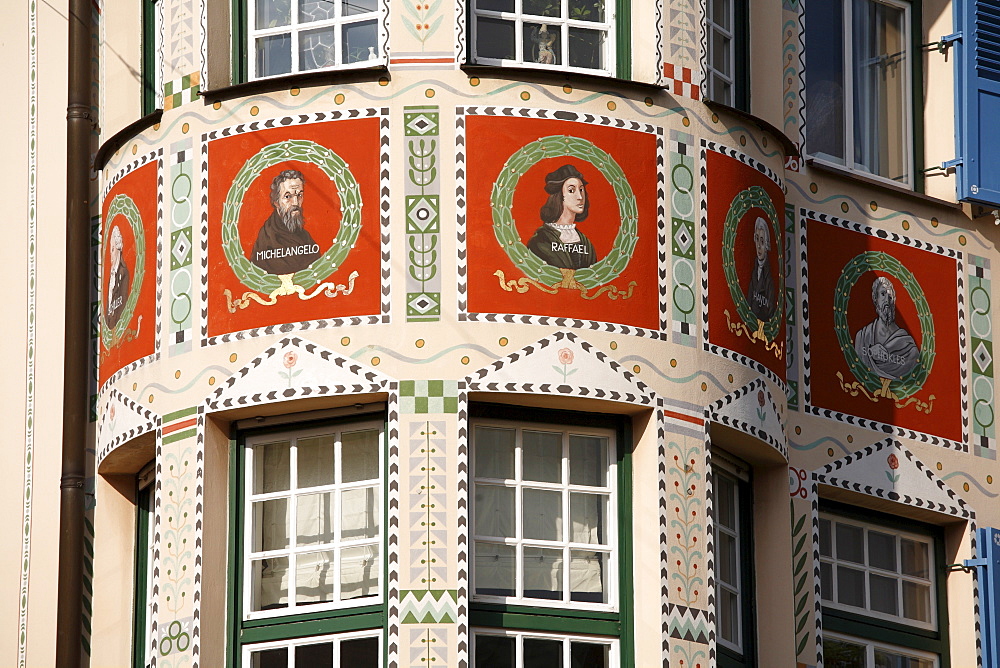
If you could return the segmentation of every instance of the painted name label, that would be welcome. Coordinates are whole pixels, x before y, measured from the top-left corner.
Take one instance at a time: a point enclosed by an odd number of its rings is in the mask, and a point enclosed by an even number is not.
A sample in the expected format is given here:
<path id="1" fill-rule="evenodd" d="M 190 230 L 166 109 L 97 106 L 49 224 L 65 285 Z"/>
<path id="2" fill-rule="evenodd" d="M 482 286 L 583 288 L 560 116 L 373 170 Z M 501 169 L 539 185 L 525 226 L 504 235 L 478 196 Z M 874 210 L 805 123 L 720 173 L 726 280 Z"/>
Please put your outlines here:
<path id="1" fill-rule="evenodd" d="M 561 252 L 585 254 L 587 253 L 586 244 L 569 244 L 554 242 L 551 243 L 551 250 L 554 252 Z"/>
<path id="2" fill-rule="evenodd" d="M 875 360 L 881 362 L 890 362 L 890 363 L 902 365 L 908 363 L 905 357 L 895 354 L 889 353 L 884 347 L 873 345 L 869 347 L 868 352 L 869 356 Z"/>
<path id="3" fill-rule="evenodd" d="M 110 313 L 119 308 L 123 301 L 123 297 L 119 296 L 110 303 L 108 307 L 108 312 Z"/>
<path id="4" fill-rule="evenodd" d="M 299 246 L 281 247 L 257 251 L 255 255 L 255 260 L 262 260 L 309 254 L 319 254 L 319 248 L 317 244 L 304 244 Z"/>

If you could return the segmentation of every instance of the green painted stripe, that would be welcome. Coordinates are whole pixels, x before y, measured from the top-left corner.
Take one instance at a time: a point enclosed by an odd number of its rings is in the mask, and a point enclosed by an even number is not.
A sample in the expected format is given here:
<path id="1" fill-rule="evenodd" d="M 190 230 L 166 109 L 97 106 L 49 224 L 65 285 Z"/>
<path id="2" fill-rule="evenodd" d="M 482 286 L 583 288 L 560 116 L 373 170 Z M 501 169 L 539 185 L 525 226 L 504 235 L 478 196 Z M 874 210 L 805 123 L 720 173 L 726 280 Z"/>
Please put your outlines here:
<path id="1" fill-rule="evenodd" d="M 190 429 L 170 434 L 163 438 L 163 444 L 165 445 L 196 436 L 196 429 Z"/>
<path id="2" fill-rule="evenodd" d="M 165 414 L 162 418 L 162 423 L 165 424 L 186 416 L 197 413 L 198 407 L 196 406 Z"/>
<path id="3" fill-rule="evenodd" d="M 415 106 L 405 106 L 403 111 L 418 110 L 437 110 L 440 108 L 436 105 L 417 105 Z"/>

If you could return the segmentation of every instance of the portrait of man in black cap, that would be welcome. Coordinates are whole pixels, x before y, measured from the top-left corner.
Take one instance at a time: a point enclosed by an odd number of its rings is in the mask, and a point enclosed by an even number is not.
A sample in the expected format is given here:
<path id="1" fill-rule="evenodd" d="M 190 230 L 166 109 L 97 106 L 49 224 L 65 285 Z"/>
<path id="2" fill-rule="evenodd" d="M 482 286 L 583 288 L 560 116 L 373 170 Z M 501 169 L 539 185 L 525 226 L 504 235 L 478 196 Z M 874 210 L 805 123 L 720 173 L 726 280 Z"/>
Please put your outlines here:
<path id="1" fill-rule="evenodd" d="M 574 165 L 566 164 L 546 176 L 544 189 L 550 196 L 540 210 L 541 225 L 535 232 L 527 244 L 528 249 L 542 261 L 556 268 L 575 271 L 593 265 L 598 259 L 592 244 L 582 232 L 577 229 L 577 224 L 587 218 L 590 205 L 586 190 L 587 182 Z"/>

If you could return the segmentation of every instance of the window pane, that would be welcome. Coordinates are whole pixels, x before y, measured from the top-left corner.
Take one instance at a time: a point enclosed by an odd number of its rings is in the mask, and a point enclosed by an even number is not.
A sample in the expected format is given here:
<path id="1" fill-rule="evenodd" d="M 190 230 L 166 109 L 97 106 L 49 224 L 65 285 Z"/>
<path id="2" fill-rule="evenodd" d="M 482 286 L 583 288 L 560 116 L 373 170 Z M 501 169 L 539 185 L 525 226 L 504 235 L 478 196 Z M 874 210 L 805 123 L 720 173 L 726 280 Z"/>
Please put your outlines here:
<path id="1" fill-rule="evenodd" d="M 287 34 L 273 36 L 261 37 L 256 39 L 256 76 L 263 77 L 291 73 L 291 36 Z"/>
<path id="2" fill-rule="evenodd" d="M 375 20 L 346 24 L 343 28 L 343 40 L 342 57 L 345 64 L 375 60 L 379 57 L 378 50 L 378 35 L 377 24 Z"/>
<path id="3" fill-rule="evenodd" d="M 335 18 L 335 4 L 329 0 L 299 0 L 299 21 L 304 23 L 308 22 L 329 20 Z"/>
<path id="4" fill-rule="evenodd" d="M 604 47 L 605 32 L 600 30 L 569 27 L 569 65 L 573 67 L 596 69 L 603 69 L 604 65 L 603 53 Z"/>
<path id="5" fill-rule="evenodd" d="M 514 12 L 514 0 L 475 0 L 476 9 L 483 10 L 509 12 Z"/>
<path id="6" fill-rule="evenodd" d="M 476 52 L 479 57 L 494 59 L 504 59 L 511 60 L 515 58 L 515 22 L 481 16 L 477 18 Z"/>
<path id="7" fill-rule="evenodd" d="M 476 594 L 496 596 L 515 596 L 515 575 L 516 561 L 515 552 L 516 548 L 512 546 L 475 541 L 475 566 L 474 573 Z"/>
<path id="8" fill-rule="evenodd" d="M 607 455 L 608 439 L 604 437 L 574 435 L 569 436 L 570 464 L 570 484 L 603 487 L 607 486 L 607 476 L 608 460 Z"/>
<path id="9" fill-rule="evenodd" d="M 257 552 L 287 548 L 289 544 L 289 508 L 288 499 L 275 499 L 266 501 L 253 503 L 254 521 L 254 532 L 252 544 L 252 551 Z"/>
<path id="10" fill-rule="evenodd" d="M 523 492 L 522 512 L 524 537 L 532 539 L 547 540 L 563 540 L 563 529 L 562 494 L 556 491 L 549 491 L 525 488 Z"/>
<path id="11" fill-rule="evenodd" d="M 837 523 L 835 527 L 836 539 L 837 559 L 862 564 L 864 563 L 864 536 L 863 529 L 852 525 Z"/>
<path id="12" fill-rule="evenodd" d="M 523 443 L 522 456 L 523 480 L 559 483 L 562 479 L 562 434 L 553 432 L 525 431 L 522 434 Z"/>
<path id="13" fill-rule="evenodd" d="M 842 164 L 845 158 L 844 115 L 844 27 L 843 6 L 842 2 L 814 2 L 806 4 L 806 25 L 817 29 L 808 29 L 809 48 L 806 53 L 809 92 L 806 99 L 808 153 Z"/>
<path id="14" fill-rule="evenodd" d="M 251 668 L 287 668 L 288 664 L 288 648 L 276 648 L 251 653 Z"/>
<path id="15" fill-rule="evenodd" d="M 728 476 L 718 475 L 715 478 L 716 495 L 715 499 L 717 507 L 717 518 L 719 525 L 734 531 L 736 530 L 737 517 L 736 506 L 737 502 L 736 491 L 736 481 Z"/>
<path id="16" fill-rule="evenodd" d="M 934 664 L 930 660 L 907 656 L 888 651 L 880 648 L 875 648 L 875 668 L 932 668 Z"/>
<path id="17" fill-rule="evenodd" d="M 296 509 L 296 544 L 301 545 L 312 545 L 335 542 L 334 523 L 334 496 L 332 492 L 302 495 L 297 498 Z"/>
<path id="18" fill-rule="evenodd" d="M 575 20 L 602 22 L 604 21 L 605 5 L 604 0 L 569 0 L 569 18 Z"/>
<path id="19" fill-rule="evenodd" d="M 342 481 L 345 483 L 369 480 L 377 480 L 379 476 L 379 459 L 380 439 L 378 430 L 365 430 L 363 431 L 349 432 L 342 434 Z"/>
<path id="20" fill-rule="evenodd" d="M 298 605 L 334 601 L 334 554 L 334 550 L 310 553 L 298 554 L 296 558 L 296 602 Z"/>
<path id="21" fill-rule="evenodd" d="M 735 645 L 739 645 L 739 612 L 738 597 L 736 593 L 730 590 L 723 588 L 719 588 L 719 610 L 720 614 L 719 625 L 720 633 L 723 640 Z"/>
<path id="22" fill-rule="evenodd" d="M 869 578 L 870 592 L 870 609 L 877 612 L 881 612 L 895 616 L 898 615 L 898 587 L 897 580 L 874 574 L 870 574 Z"/>
<path id="23" fill-rule="evenodd" d="M 571 554 L 570 572 L 570 597 L 572 601 L 592 603 L 608 603 L 606 581 L 608 566 L 608 553 L 598 552 L 573 550 Z"/>
<path id="24" fill-rule="evenodd" d="M 573 641 L 571 644 L 571 655 L 570 668 L 608 668 L 610 664 L 610 648 L 608 645 Z"/>
<path id="25" fill-rule="evenodd" d="M 901 554 L 901 572 L 906 575 L 927 579 L 929 579 L 929 565 L 928 548 L 927 544 L 902 538 L 900 542 Z"/>
<path id="26" fill-rule="evenodd" d="M 378 534 L 379 522 L 379 508 L 377 490 L 373 487 L 346 490 L 341 494 L 342 511 L 341 540 L 349 540 L 367 538 L 375 538 Z"/>
<path id="27" fill-rule="evenodd" d="M 865 572 L 838 565 L 837 572 L 838 603 L 859 607 L 865 607 Z"/>
<path id="28" fill-rule="evenodd" d="M 376 596 L 378 592 L 379 572 L 379 552 L 378 545 L 373 544 L 364 546 L 345 548 L 341 550 L 341 600 L 348 600 L 361 597 Z"/>
<path id="29" fill-rule="evenodd" d="M 475 667 L 504 668 L 514 668 L 516 660 L 516 653 L 515 638 L 510 637 L 483 635 L 477 634 L 475 638 Z"/>
<path id="30" fill-rule="evenodd" d="M 823 659 L 825 668 L 865 668 L 865 646 L 826 637 L 823 642 Z"/>
<path id="31" fill-rule="evenodd" d="M 347 668 L 378 668 L 379 660 L 379 641 L 376 637 L 347 640 L 340 642 L 340 666 Z"/>
<path id="32" fill-rule="evenodd" d="M 253 446 L 254 476 L 253 493 L 258 494 L 289 490 L 290 486 L 290 443 L 285 441 L 270 443 Z"/>
<path id="33" fill-rule="evenodd" d="M 834 588 L 833 583 L 833 568 L 832 564 L 826 563 L 821 563 L 821 580 L 822 600 L 834 600 L 833 595 Z"/>
<path id="34" fill-rule="evenodd" d="M 256 0 L 256 8 L 255 25 L 256 29 L 263 29 L 289 25 L 291 20 L 291 4 L 290 0 Z"/>
<path id="35" fill-rule="evenodd" d="M 562 47 L 561 30 L 558 25 L 550 27 L 545 25 L 535 24 L 524 22 L 522 29 L 522 52 L 524 61 L 541 64 L 553 64 L 557 65 L 562 63 Z"/>
<path id="36" fill-rule="evenodd" d="M 475 427 L 475 475 L 479 477 L 505 479 L 513 479 L 515 475 L 514 455 L 515 449 L 515 431 L 511 429 L 501 429 L 489 427 Z"/>
<path id="37" fill-rule="evenodd" d="M 737 540 L 734 536 L 720 532 L 718 538 L 718 551 L 717 555 L 719 567 L 719 577 L 721 581 L 734 587 L 738 587 L 738 565 Z"/>
<path id="38" fill-rule="evenodd" d="M 289 562 L 288 557 L 273 557 L 268 559 L 252 560 L 251 565 L 252 580 L 251 593 L 251 605 L 253 610 L 266 610 L 287 607 L 288 593 L 288 578 Z"/>
<path id="39" fill-rule="evenodd" d="M 562 642 L 558 640 L 531 638 L 524 638 L 523 643 L 523 668 L 561 668 L 563 664 L 562 658 Z"/>
<path id="40" fill-rule="evenodd" d="M 500 537 L 514 537 L 515 531 L 515 488 L 477 483 L 475 487 L 475 518 L 474 533 L 478 535 Z"/>
<path id="41" fill-rule="evenodd" d="M 522 0 L 522 13 L 540 16 L 551 17 L 559 17 L 561 14 L 561 0 Z"/>
<path id="42" fill-rule="evenodd" d="M 869 566 L 889 571 L 897 571 L 896 548 L 896 541 L 895 536 L 874 531 L 868 531 L 868 548 Z"/>
<path id="43" fill-rule="evenodd" d="M 333 642 L 321 643 L 302 645 L 297 646 L 295 650 L 295 668 L 333 668 L 334 664 L 333 649 Z"/>
<path id="44" fill-rule="evenodd" d="M 832 530 L 831 521 L 827 519 L 819 519 L 819 543 L 820 555 L 829 557 L 833 555 L 832 548 Z"/>
<path id="45" fill-rule="evenodd" d="M 711 99 L 724 104 L 732 105 L 732 84 L 717 73 L 711 72 L 709 78 Z"/>
<path id="46" fill-rule="evenodd" d="M 716 70 L 727 77 L 731 77 L 733 75 L 731 63 L 732 38 L 713 28 L 710 32 L 710 44 L 711 66 Z"/>
<path id="47" fill-rule="evenodd" d="M 902 582 L 903 604 L 903 616 L 910 619 L 929 623 L 931 619 L 930 586 L 904 581 Z"/>
<path id="48" fill-rule="evenodd" d="M 711 21 L 724 30 L 731 31 L 732 4 L 730 0 L 709 0 L 709 7 L 708 12 Z"/>
<path id="49" fill-rule="evenodd" d="M 607 538 L 605 526 L 605 519 L 607 515 L 607 499 L 606 495 L 593 494 L 571 493 L 570 498 L 571 542 L 597 544 L 607 544 Z"/>
<path id="50" fill-rule="evenodd" d="M 334 435 L 323 435 L 315 437 L 298 439 L 297 444 L 297 486 L 300 488 L 334 484 L 335 480 L 334 448 L 335 440 Z"/>
<path id="51" fill-rule="evenodd" d="M 530 598 L 552 599 L 559 600 L 563 598 L 563 550 L 556 550 L 540 548 L 524 547 L 523 554 L 523 566 L 524 596 Z"/>
<path id="52" fill-rule="evenodd" d="M 377 11 L 377 0 L 342 0 L 342 12 L 344 16 L 349 16 Z M 329 0 L 324 0 L 328 2 Z"/>

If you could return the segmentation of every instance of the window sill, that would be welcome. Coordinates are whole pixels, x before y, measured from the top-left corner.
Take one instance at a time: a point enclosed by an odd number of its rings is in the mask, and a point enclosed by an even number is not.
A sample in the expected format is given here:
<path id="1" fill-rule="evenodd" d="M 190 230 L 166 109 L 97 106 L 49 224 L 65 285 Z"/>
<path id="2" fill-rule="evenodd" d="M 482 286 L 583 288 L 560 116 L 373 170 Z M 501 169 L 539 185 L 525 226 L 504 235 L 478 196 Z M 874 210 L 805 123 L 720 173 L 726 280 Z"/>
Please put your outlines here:
<path id="1" fill-rule="evenodd" d="M 760 129 L 770 134 L 778 140 L 784 150 L 785 157 L 800 157 L 800 152 L 798 146 L 782 131 L 767 121 L 744 110 L 721 103 L 705 99 L 704 102 L 709 109 L 716 110 L 720 110 L 748 121 L 754 124 Z"/>
<path id="2" fill-rule="evenodd" d="M 807 157 L 805 161 L 808 166 L 815 169 L 847 180 L 864 183 L 884 190 L 889 192 L 914 198 L 926 202 L 958 210 L 962 209 L 961 203 L 944 200 L 919 192 L 910 188 L 893 184 L 877 178 L 870 177 L 860 173 L 852 171 L 844 167 L 811 157 Z"/>
<path id="3" fill-rule="evenodd" d="M 347 83 L 368 82 L 378 77 L 387 77 L 389 73 L 388 67 L 382 63 L 374 66 L 348 69 L 337 69 L 298 73 L 253 80 L 212 89 L 200 91 L 199 95 L 208 103 L 218 102 L 259 93 L 268 93 L 296 87 L 332 83 L 342 84 Z"/>
<path id="4" fill-rule="evenodd" d="M 570 80 L 577 81 L 587 81 L 604 84 L 611 82 L 624 86 L 632 86 L 647 90 L 663 91 L 665 87 L 658 84 L 632 79 L 623 79 L 604 73 L 573 70 L 551 69 L 536 67 L 529 67 L 518 65 L 499 65 L 476 63 L 466 63 L 461 65 L 461 69 L 471 75 L 477 75 L 488 74 L 491 78 L 523 81 L 536 78 L 547 83 L 565 83 Z"/>
<path id="5" fill-rule="evenodd" d="M 133 122 L 113 135 L 102 144 L 95 155 L 93 170 L 98 171 L 103 169 L 113 154 L 139 133 L 161 121 L 163 109 L 157 109 Z"/>

